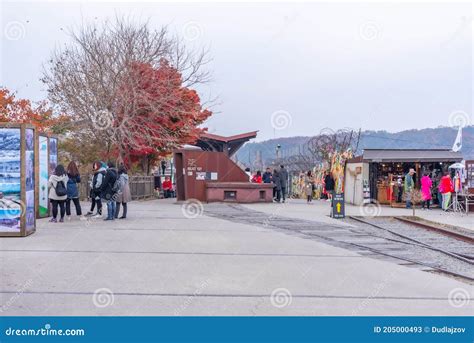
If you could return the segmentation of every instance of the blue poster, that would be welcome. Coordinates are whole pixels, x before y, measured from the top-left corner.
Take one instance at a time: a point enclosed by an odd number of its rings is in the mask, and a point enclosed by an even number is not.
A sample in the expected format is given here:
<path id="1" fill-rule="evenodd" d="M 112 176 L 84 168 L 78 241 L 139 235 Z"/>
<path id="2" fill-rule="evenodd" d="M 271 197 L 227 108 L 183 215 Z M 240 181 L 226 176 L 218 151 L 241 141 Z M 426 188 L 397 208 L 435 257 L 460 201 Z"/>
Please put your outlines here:
<path id="1" fill-rule="evenodd" d="M 49 141 L 49 165 L 50 173 L 52 174 L 54 171 L 57 165 L 58 161 L 57 138 L 50 138 Z"/>
<path id="2" fill-rule="evenodd" d="M 20 232 L 21 216 L 24 210 L 24 206 L 21 201 L 21 146 L 20 142 L 21 132 L 19 128 L 0 128 L 0 232 Z"/>
<path id="3" fill-rule="evenodd" d="M 34 141 L 35 133 L 33 129 L 25 129 L 25 184 L 26 196 L 25 203 L 26 207 L 25 216 L 25 226 L 27 231 L 32 231 L 35 227 L 35 218 L 36 214 L 35 207 L 35 160 Z"/>

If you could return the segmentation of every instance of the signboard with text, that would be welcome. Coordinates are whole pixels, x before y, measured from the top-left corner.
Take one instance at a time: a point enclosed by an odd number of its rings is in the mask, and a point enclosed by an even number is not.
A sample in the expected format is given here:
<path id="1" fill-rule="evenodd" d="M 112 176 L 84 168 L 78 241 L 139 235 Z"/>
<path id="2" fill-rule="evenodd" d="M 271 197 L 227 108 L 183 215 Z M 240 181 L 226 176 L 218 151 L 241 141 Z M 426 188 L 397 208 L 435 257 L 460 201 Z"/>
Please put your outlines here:
<path id="1" fill-rule="evenodd" d="M 335 193 L 333 194 L 332 203 L 331 216 L 337 219 L 341 219 L 345 217 L 344 198 L 344 193 Z"/>

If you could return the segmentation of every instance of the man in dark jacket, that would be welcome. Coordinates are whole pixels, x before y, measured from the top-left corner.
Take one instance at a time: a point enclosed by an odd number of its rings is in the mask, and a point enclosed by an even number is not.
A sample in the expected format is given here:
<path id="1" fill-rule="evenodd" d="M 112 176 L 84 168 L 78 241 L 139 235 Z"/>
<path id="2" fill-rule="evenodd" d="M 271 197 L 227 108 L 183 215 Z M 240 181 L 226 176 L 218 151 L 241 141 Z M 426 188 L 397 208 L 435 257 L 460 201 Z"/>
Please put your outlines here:
<path id="1" fill-rule="evenodd" d="M 266 171 L 263 173 L 262 178 L 263 183 L 271 183 L 272 181 L 272 175 L 271 170 L 270 168 L 266 168 Z"/>
<path id="2" fill-rule="evenodd" d="M 281 198 L 281 184 L 280 175 L 279 173 L 275 168 L 274 171 L 272 175 L 273 188 L 274 192 L 274 201 L 279 202 L 280 202 Z"/>
<path id="3" fill-rule="evenodd" d="M 279 173 L 281 185 L 281 191 L 283 202 L 285 202 L 288 183 L 288 173 L 284 166 L 284 165 L 279 166 L 281 167 Z"/>
<path id="4" fill-rule="evenodd" d="M 116 203 L 114 198 L 116 191 L 114 188 L 115 183 L 118 177 L 118 173 L 113 162 L 108 162 L 108 168 L 100 188 L 101 197 L 107 201 L 107 218 L 104 220 L 114 220 L 115 216 L 116 207 Z"/>

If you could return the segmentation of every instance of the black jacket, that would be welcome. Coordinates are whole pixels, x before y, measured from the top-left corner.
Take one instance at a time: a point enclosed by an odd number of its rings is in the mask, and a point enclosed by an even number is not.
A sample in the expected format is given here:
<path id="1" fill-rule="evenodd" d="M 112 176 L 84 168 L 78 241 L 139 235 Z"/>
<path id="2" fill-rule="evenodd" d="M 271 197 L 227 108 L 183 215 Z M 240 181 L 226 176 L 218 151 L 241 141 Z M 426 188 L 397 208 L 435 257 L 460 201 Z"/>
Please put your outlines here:
<path id="1" fill-rule="evenodd" d="M 333 191 L 335 186 L 335 183 L 333 177 L 330 175 L 326 175 L 325 178 L 325 187 L 326 191 Z"/>
<path id="2" fill-rule="evenodd" d="M 111 200 L 112 198 L 115 194 L 112 189 L 118 177 L 118 173 L 116 169 L 114 168 L 108 168 L 106 172 L 104 179 L 100 188 L 100 197 L 107 200 Z"/>
<path id="3" fill-rule="evenodd" d="M 277 172 L 272 174 L 272 181 L 274 185 L 274 189 L 275 187 L 277 191 L 281 191 L 281 183 L 280 174 Z"/>
<path id="4" fill-rule="evenodd" d="M 279 172 L 280 181 L 281 185 L 281 188 L 288 188 L 288 173 L 286 169 L 285 168 L 281 168 Z"/>

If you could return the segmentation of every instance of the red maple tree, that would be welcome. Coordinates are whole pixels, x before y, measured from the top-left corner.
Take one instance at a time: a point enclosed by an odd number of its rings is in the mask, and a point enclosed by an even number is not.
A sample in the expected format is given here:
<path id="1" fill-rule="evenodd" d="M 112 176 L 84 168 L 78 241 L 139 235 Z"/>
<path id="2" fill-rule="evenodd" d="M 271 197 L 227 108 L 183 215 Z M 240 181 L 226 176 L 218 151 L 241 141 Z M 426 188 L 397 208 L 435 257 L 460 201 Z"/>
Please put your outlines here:
<path id="1" fill-rule="evenodd" d="M 146 157 L 154 157 L 168 153 L 173 149 L 183 145 L 193 143 L 205 129 L 198 127 L 213 113 L 202 107 L 199 96 L 195 90 L 183 86 L 183 81 L 180 73 L 163 58 L 156 67 L 146 63 L 134 63 L 129 66 L 128 71 L 121 81 L 120 94 L 115 99 L 119 99 L 115 109 L 116 119 L 114 123 L 114 128 L 119 138 L 118 147 L 120 158 L 132 161 Z"/>

